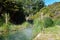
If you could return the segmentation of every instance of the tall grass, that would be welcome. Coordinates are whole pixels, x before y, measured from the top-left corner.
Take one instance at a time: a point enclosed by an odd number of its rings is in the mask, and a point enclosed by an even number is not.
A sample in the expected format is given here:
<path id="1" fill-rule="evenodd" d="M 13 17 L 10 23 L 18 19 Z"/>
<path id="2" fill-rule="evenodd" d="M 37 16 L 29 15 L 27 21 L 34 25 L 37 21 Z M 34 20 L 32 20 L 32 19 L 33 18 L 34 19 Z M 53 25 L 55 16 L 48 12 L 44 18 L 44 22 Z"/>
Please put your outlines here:
<path id="1" fill-rule="evenodd" d="M 34 37 L 40 32 L 42 27 L 41 22 L 39 19 L 40 18 L 38 18 L 34 20 L 33 29 L 33 37 Z"/>

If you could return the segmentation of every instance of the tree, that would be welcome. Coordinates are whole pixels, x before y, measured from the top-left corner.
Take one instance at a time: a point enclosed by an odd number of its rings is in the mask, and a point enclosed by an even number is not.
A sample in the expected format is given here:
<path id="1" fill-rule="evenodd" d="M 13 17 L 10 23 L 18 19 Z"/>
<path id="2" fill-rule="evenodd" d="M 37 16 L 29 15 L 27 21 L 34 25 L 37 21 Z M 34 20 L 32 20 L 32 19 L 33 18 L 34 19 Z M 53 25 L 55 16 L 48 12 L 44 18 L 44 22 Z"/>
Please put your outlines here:
<path id="1" fill-rule="evenodd" d="M 0 9 L 1 9 L 0 15 L 2 16 L 1 14 L 3 14 L 4 17 L 5 17 L 5 23 L 8 24 L 9 20 L 11 20 L 12 19 L 12 21 L 15 20 L 14 22 L 18 23 L 18 20 L 20 20 L 19 22 L 21 22 L 25 20 L 25 15 L 24 15 L 24 11 L 23 8 L 22 9 L 23 5 L 21 4 L 21 2 L 17 3 L 15 1 L 9 1 L 9 0 L 1 1 L 0 3 L 1 3 L 1 6 Z M 15 17 L 12 19 L 12 17 Z M 17 18 L 16 17 L 17 17 Z M 20 19 L 21 19 L 21 20 Z M 23 20 L 24 19 L 24 20 Z M 17 21 L 17 22 L 16 21 Z"/>
<path id="2" fill-rule="evenodd" d="M 16 2 L 21 2 L 22 3 L 25 14 L 25 15 L 34 14 L 40 10 L 40 9 L 44 7 L 44 5 L 45 5 L 43 0 L 19 0 Z"/>
<path id="3" fill-rule="evenodd" d="M 0 9 L 1 9 L 0 12 L 0 16 L 3 12 L 3 15 L 5 15 L 5 21 L 7 25 L 8 19 L 7 17 L 12 15 L 12 17 L 14 13 L 15 15 L 15 13 L 20 11 L 19 15 L 20 14 L 22 13 L 20 12 L 24 13 L 21 15 L 25 15 L 26 16 L 30 14 L 32 15 L 36 13 L 38 11 L 43 7 L 44 7 L 44 3 L 43 0 L 14 0 L 16 1 L 10 0 L 1 0 L 0 3 L 1 4 Z M 12 13 L 12 14 L 11 15 L 11 13 Z"/>

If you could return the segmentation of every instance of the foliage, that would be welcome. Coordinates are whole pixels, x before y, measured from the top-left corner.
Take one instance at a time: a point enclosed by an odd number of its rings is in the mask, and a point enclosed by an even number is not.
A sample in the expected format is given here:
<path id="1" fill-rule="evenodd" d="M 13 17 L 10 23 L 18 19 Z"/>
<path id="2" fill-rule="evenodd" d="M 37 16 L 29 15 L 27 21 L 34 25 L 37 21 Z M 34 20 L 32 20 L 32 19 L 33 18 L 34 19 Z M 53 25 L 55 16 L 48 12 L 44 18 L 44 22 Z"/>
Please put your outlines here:
<path id="1" fill-rule="evenodd" d="M 60 18 L 59 14 L 60 16 L 60 10 L 59 12 L 60 8 L 60 5 L 59 7 L 60 2 L 57 2 L 53 4 L 48 6 L 43 7 L 40 11 L 35 14 L 32 18 L 37 17 L 34 19 L 39 18 L 40 18 L 42 12 L 44 17 L 50 17 L 48 18 L 44 18 L 43 22 L 44 21 L 43 25 L 44 23 L 44 26 L 51 26 L 55 24 L 53 23 L 57 23 L 55 22 L 57 21 L 58 24 L 59 24 L 59 21 L 58 20 L 55 19 L 58 19 Z M 56 21 L 53 21 L 55 20 L 56 20 Z"/>
<path id="2" fill-rule="evenodd" d="M 32 29 L 33 27 L 33 37 L 35 37 L 41 30 L 42 26 L 41 23 L 42 25 L 41 19 L 40 21 L 38 17 L 37 19 L 34 19 L 34 23 Z"/>
<path id="3" fill-rule="evenodd" d="M 20 12 L 19 15 L 23 13 L 23 15 L 26 15 L 24 16 L 31 14 L 32 14 L 32 15 L 38 11 L 43 7 L 44 7 L 44 1 L 42 0 L 16 0 L 18 1 L 9 0 L 11 1 L 7 0 L 1 0 L 0 4 L 2 4 L 0 6 L 1 10 L 0 15 L 3 16 L 1 15 L 2 13 L 5 17 L 5 21 L 8 22 L 7 18 L 8 20 L 9 18 L 7 16 L 8 14 L 10 18 L 11 20 L 11 16 L 15 15 L 14 14 L 14 13 L 19 12 Z M 6 14 L 6 15 L 5 16 L 5 14 Z"/>
<path id="4" fill-rule="evenodd" d="M 22 3 L 24 11 L 26 15 L 33 14 L 40 10 L 40 9 L 44 7 L 44 1 L 42 0 L 18 0 L 17 3 L 18 1 Z"/>
<path id="5" fill-rule="evenodd" d="M 45 29 L 45 28 L 52 27 L 54 24 L 53 20 L 51 18 L 47 17 L 42 20 L 39 19 L 41 18 L 34 19 L 34 23 L 33 30 L 33 37 L 37 35 L 37 34 Z M 44 29 L 43 28 L 44 26 Z"/>
<path id="6" fill-rule="evenodd" d="M 44 27 L 47 27 L 45 28 L 50 27 L 54 24 L 54 23 L 52 19 L 48 17 L 44 18 Z"/>
<path id="7" fill-rule="evenodd" d="M 5 21 L 3 17 L 0 17 L 0 27 L 3 25 Z"/>
<path id="8" fill-rule="evenodd" d="M 20 17 L 22 20 L 23 16 L 22 18 L 23 15 L 25 19 L 24 12 L 24 11 L 22 7 L 23 7 L 21 3 L 19 3 L 19 4 L 14 1 L 5 0 L 5 1 L 0 2 L 1 5 L 0 6 L 1 12 L 0 10 L 0 15 L 4 17 L 5 19 L 6 25 L 8 21 L 9 23 L 10 18 L 12 21 L 12 16 L 16 16 Z M 15 17 L 14 20 L 16 20 Z M 17 15 L 17 13 L 18 13 L 18 14 Z M 15 14 L 16 15 L 14 15 L 14 14 Z"/>

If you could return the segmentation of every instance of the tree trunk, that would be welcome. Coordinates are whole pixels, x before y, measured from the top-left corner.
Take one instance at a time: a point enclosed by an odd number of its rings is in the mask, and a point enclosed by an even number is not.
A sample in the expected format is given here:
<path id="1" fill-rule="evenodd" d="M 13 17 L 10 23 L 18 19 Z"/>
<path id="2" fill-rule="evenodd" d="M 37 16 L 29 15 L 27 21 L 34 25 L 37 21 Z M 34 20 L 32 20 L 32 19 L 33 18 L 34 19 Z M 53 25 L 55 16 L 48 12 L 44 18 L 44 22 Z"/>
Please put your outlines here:
<path id="1" fill-rule="evenodd" d="M 5 20 L 6 26 L 8 24 L 9 20 L 9 14 L 5 13 Z"/>

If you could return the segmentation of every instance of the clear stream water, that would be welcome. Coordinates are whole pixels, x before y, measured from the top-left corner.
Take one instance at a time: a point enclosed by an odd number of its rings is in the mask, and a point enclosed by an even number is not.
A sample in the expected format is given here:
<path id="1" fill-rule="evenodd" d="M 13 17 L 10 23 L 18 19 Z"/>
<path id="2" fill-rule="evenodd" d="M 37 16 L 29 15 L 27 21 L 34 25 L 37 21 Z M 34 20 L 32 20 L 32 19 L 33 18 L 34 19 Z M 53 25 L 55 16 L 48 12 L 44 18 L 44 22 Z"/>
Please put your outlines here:
<path id="1" fill-rule="evenodd" d="M 9 35 L 7 40 L 32 40 L 32 29 L 33 28 L 29 27 L 23 30 L 15 31 L 17 32 L 13 33 L 10 32 L 10 35 Z"/>

